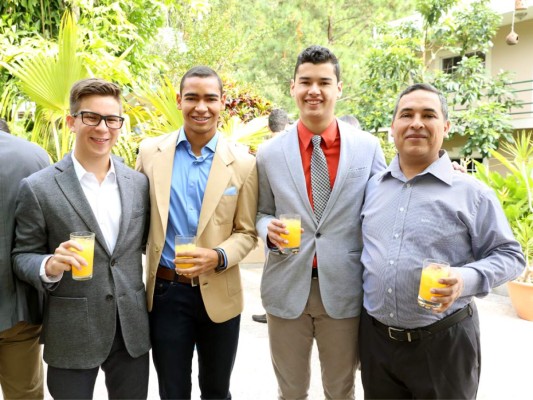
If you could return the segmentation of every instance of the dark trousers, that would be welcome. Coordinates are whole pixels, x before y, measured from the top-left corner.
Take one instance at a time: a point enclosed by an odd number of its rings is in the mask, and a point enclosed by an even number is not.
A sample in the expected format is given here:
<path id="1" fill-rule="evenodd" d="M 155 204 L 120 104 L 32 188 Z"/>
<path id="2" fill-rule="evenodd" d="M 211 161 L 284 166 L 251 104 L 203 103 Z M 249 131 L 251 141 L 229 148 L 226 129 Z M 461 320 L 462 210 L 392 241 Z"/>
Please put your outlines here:
<path id="1" fill-rule="evenodd" d="M 232 399 L 229 389 L 231 376 L 237 349 L 240 324 L 240 315 L 223 323 L 215 323 L 211 321 L 206 312 L 199 287 L 193 287 L 187 284 L 157 279 L 152 312 L 150 314 L 150 324 L 153 360 L 158 376 L 160 398 L 165 399 L 191 399 L 191 379 L 193 352 L 196 346 L 199 366 L 199 385 L 202 399 Z"/>
<path id="2" fill-rule="evenodd" d="M 48 366 L 47 383 L 50 394 L 55 399 L 92 399 L 97 375 L 101 366 L 105 374 L 105 382 L 108 393 L 109 399 L 146 399 L 148 394 L 149 366 L 149 352 L 137 358 L 132 358 L 126 350 L 119 324 L 117 319 L 117 332 L 109 355 L 102 365 L 91 369 L 65 369 Z"/>
<path id="3" fill-rule="evenodd" d="M 359 337 L 361 373 L 365 399 L 475 399 L 478 388 L 481 364 L 481 352 L 479 334 L 479 322 L 476 308 L 472 302 L 473 315 L 450 327 L 420 340 L 405 342 L 393 340 L 383 331 L 376 328 L 367 312 L 363 310 L 361 317 Z"/>

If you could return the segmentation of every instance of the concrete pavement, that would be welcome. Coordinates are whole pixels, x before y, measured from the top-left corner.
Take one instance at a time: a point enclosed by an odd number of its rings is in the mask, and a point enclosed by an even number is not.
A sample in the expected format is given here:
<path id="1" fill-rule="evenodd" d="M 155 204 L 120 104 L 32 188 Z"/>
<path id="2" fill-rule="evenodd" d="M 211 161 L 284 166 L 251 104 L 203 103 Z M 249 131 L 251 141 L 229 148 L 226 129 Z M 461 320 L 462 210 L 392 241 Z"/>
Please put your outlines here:
<path id="1" fill-rule="evenodd" d="M 533 351 L 533 323 L 519 319 L 514 312 L 508 297 L 492 294 L 483 299 L 476 299 L 480 315 L 482 352 L 482 372 L 478 396 L 478 400 L 529 399 L 533 398 L 533 392 L 531 388 Z M 262 267 L 262 263 L 252 263 L 241 266 L 242 279 L 245 290 L 245 308 L 242 316 L 239 348 L 232 378 L 231 390 L 234 400 L 272 400 L 277 398 L 277 386 L 270 359 L 266 324 L 254 322 L 251 318 L 252 314 L 264 313 L 261 303 L 259 289 Z M 312 361 L 312 375 L 309 396 L 310 400 L 323 399 L 318 358 L 315 345 Z M 104 382 L 104 375 L 100 371 L 94 396 L 95 399 L 107 399 L 107 394 Z M 156 371 L 152 368 L 150 378 L 149 399 L 158 399 L 157 380 Z M 357 374 L 356 399 L 363 399 L 363 394 L 359 374 Z M 193 399 L 199 399 L 197 379 L 193 378 Z M 193 377 L 198 376 L 196 367 L 193 371 Z M 47 394 L 46 399 L 52 398 Z"/>

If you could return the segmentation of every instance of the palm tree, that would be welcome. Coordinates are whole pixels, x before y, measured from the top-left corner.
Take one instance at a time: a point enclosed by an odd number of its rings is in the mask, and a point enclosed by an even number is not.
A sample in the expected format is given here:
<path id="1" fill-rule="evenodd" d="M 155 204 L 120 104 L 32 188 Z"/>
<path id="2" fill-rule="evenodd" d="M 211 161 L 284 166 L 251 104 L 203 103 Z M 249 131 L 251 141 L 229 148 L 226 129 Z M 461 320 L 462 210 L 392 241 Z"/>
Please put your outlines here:
<path id="1" fill-rule="evenodd" d="M 1 63 L 18 80 L 17 85 L 20 89 L 35 105 L 35 122 L 31 136 L 31 140 L 39 144 L 49 151 L 54 162 L 60 159 L 69 151 L 72 144 L 72 137 L 65 123 L 69 108 L 69 92 L 73 83 L 88 76 L 88 72 L 83 63 L 83 58 L 78 52 L 79 41 L 78 28 L 70 12 L 66 11 L 62 19 L 57 48 L 53 47 L 52 55 L 43 50 L 37 50 L 33 53 L 27 53 L 9 63 Z M 14 98 L 16 88 L 10 86 L 2 96 L 8 99 Z M 13 105 L 8 102 L 4 102 L 2 114 Z"/>

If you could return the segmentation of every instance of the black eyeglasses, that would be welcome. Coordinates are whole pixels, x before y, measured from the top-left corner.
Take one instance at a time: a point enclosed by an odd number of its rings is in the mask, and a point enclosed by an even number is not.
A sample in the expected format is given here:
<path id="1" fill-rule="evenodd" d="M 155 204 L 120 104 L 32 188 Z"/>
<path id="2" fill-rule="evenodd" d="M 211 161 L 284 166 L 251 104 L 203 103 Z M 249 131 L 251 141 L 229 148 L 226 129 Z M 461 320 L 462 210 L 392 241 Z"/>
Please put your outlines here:
<path id="1" fill-rule="evenodd" d="M 105 116 L 101 115 L 97 113 L 85 111 L 82 111 L 71 115 L 74 117 L 81 116 L 82 121 L 85 125 L 92 126 L 97 126 L 104 120 L 107 127 L 111 129 L 119 129 L 123 126 L 124 119 L 123 117 L 111 115 Z"/>

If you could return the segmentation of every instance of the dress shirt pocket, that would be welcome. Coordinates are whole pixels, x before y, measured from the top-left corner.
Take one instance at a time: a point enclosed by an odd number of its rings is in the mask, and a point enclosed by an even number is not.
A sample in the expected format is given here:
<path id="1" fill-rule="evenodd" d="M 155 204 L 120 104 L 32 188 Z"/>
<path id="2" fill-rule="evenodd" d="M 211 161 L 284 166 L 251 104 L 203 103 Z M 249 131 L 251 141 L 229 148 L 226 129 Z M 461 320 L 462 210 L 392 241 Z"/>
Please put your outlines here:
<path id="1" fill-rule="evenodd" d="M 88 302 L 86 298 L 71 298 L 54 296 L 50 295 L 48 301 L 48 305 L 45 317 L 44 343 L 50 345 L 47 350 L 58 353 L 53 355 L 54 358 L 62 358 L 62 354 L 67 354 L 73 359 L 80 357 L 84 357 L 91 341 L 89 327 Z"/>

